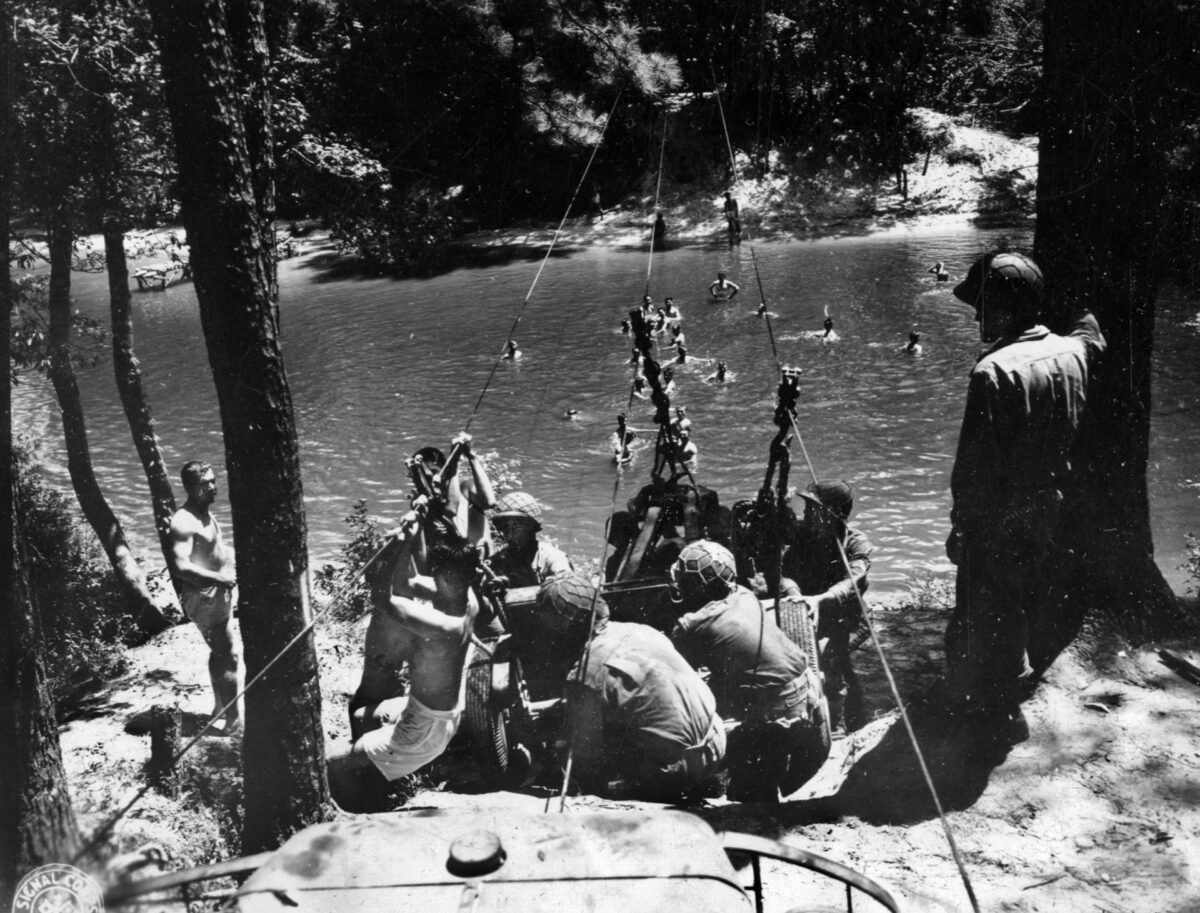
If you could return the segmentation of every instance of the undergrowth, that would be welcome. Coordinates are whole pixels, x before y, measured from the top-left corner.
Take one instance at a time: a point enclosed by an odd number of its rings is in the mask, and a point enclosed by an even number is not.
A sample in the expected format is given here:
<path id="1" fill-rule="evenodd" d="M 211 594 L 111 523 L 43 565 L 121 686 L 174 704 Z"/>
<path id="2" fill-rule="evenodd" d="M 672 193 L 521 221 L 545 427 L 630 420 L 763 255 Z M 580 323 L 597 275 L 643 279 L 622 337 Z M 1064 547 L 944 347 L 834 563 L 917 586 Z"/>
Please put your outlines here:
<path id="1" fill-rule="evenodd" d="M 52 698 L 60 713 L 78 694 L 123 672 L 127 664 L 125 648 L 144 639 L 131 618 L 122 610 L 122 597 L 114 581 L 111 567 L 90 529 L 80 521 L 76 507 L 44 481 L 39 464 L 37 445 L 28 438 L 14 443 L 17 506 L 21 522 L 22 542 L 31 598 L 41 621 L 46 669 Z"/>

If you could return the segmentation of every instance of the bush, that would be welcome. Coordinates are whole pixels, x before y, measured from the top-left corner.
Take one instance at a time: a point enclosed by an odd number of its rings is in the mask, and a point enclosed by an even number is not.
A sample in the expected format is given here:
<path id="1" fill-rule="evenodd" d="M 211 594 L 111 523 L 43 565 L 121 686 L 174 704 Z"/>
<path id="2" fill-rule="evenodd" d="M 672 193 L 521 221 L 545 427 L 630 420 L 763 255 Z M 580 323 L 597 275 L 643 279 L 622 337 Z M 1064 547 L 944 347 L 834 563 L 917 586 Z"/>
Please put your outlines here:
<path id="1" fill-rule="evenodd" d="M 89 528 L 79 520 L 75 506 L 44 482 L 38 462 L 36 445 L 23 440 L 14 445 L 17 507 L 22 525 L 22 544 L 31 597 L 41 620 L 49 687 L 56 706 L 69 702 L 77 693 L 124 671 L 126 664 L 124 648 L 143 639 L 132 620 L 123 612 L 121 595 L 112 577 L 111 568 Z"/>
<path id="2" fill-rule="evenodd" d="M 351 532 L 349 541 L 341 547 L 342 561 L 338 564 L 327 564 L 315 574 L 315 586 L 318 592 L 339 602 L 331 610 L 331 616 L 345 620 L 358 619 L 371 611 L 370 589 L 363 571 L 367 563 L 383 548 L 385 540 L 380 526 L 368 515 L 366 499 L 359 499 L 354 505 L 350 513 L 344 520 Z"/>
<path id="3" fill-rule="evenodd" d="M 377 557 L 385 545 L 384 529 L 368 514 L 366 499 L 359 499 L 344 520 L 350 530 L 350 539 L 341 547 L 341 562 L 334 564 L 327 564 L 315 573 L 314 586 L 318 593 L 331 599 L 336 599 L 338 604 L 330 609 L 330 616 L 345 621 L 361 618 L 371 611 L 371 596 L 366 573 L 367 565 Z M 502 458 L 496 450 L 476 454 L 485 467 L 497 495 L 520 487 L 517 461 Z"/>

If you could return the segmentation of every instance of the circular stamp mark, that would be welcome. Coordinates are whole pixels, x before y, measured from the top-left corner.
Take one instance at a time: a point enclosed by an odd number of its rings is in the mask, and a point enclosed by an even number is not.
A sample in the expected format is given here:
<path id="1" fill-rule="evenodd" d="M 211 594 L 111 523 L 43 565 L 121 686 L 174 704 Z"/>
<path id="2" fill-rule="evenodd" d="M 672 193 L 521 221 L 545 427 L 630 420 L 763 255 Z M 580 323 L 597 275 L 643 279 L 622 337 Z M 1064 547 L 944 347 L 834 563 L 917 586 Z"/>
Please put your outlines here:
<path id="1" fill-rule="evenodd" d="M 103 913 L 103 898 L 100 886 L 90 875 L 68 864 L 48 864 L 33 870 L 24 876 L 19 883 L 13 900 L 12 913 Z"/>

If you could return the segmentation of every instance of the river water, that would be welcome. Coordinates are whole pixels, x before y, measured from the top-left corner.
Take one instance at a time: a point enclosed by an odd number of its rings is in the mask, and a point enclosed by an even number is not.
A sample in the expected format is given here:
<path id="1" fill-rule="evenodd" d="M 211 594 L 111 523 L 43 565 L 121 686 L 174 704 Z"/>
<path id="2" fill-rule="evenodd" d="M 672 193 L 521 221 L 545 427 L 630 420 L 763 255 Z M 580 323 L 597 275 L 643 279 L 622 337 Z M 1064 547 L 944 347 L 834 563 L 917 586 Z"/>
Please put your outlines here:
<path id="1" fill-rule="evenodd" d="M 798 421 L 807 455 L 819 476 L 845 478 L 856 492 L 854 519 L 876 545 L 872 582 L 875 592 L 901 591 L 911 573 L 950 571 L 941 547 L 948 530 L 948 485 L 968 372 L 981 347 L 971 313 L 926 271 L 938 259 L 957 275 L 986 247 L 1030 244 L 1029 233 L 956 227 L 916 229 L 808 241 L 684 244 L 653 254 L 638 244 L 557 248 L 535 284 L 540 259 L 529 257 L 461 265 L 428 279 L 346 278 L 331 251 L 316 248 L 279 265 L 285 353 L 299 430 L 311 558 L 316 566 L 336 559 L 347 532 L 343 519 L 360 497 L 383 523 L 395 520 L 406 507 L 405 456 L 426 443 L 444 446 L 469 421 L 478 451 L 496 451 L 546 508 L 546 532 L 576 559 L 598 560 L 616 481 L 620 504 L 647 481 L 653 454 L 642 449 L 627 468 L 614 467 L 609 442 L 616 414 L 628 406 L 630 341 L 618 327 L 647 284 L 657 304 L 671 294 L 682 311 L 691 364 L 678 368 L 675 404 L 686 405 L 700 452 L 696 480 L 719 491 L 725 505 L 756 492 L 765 468 L 778 375 L 766 321 L 755 316 L 758 274 L 770 307 L 778 362 L 803 368 Z M 1150 485 L 1158 563 L 1179 592 L 1185 587 L 1183 534 L 1195 528 L 1200 490 L 1200 370 L 1196 362 L 1198 302 L 1167 291 L 1160 300 Z M 135 292 L 135 342 L 163 447 L 173 474 L 187 458 L 223 459 L 219 420 L 192 285 L 184 282 L 162 291 Z M 107 362 L 79 372 L 97 476 L 136 544 L 156 554 L 146 488 Z M 33 379 L 16 390 L 18 416 L 46 437 L 44 464 L 49 480 L 69 493 L 60 429 L 48 386 Z M 76 306 L 85 314 L 108 320 L 104 276 L 76 276 Z M 731 303 L 711 303 L 706 288 L 721 267 L 743 292 Z M 502 363 L 480 397 L 517 313 L 520 361 Z M 629 410 L 631 427 L 651 429 L 649 404 L 638 401 Z M 916 358 L 901 351 L 912 328 L 921 332 L 923 352 Z M 723 386 L 704 382 L 720 358 L 733 378 Z M 817 341 L 826 308 L 835 322 L 836 342 Z M 806 482 L 803 454 L 793 443 L 793 482 Z"/>

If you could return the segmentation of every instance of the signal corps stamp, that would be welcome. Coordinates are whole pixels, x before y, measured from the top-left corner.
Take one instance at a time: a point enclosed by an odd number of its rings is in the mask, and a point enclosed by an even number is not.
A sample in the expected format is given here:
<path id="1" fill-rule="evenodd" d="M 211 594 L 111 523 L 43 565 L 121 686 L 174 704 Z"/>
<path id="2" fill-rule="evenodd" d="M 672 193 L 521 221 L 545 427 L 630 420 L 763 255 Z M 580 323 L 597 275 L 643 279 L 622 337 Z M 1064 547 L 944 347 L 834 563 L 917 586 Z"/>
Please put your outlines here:
<path id="1" fill-rule="evenodd" d="M 47 864 L 39 867 L 26 874 L 19 883 L 13 900 L 12 913 L 103 913 L 103 898 L 100 886 L 90 875 L 68 864 Z"/>

